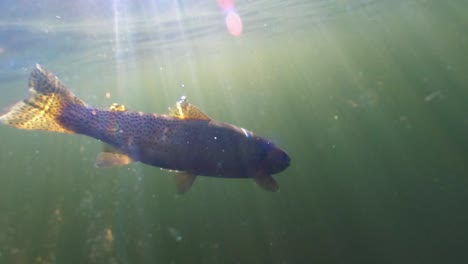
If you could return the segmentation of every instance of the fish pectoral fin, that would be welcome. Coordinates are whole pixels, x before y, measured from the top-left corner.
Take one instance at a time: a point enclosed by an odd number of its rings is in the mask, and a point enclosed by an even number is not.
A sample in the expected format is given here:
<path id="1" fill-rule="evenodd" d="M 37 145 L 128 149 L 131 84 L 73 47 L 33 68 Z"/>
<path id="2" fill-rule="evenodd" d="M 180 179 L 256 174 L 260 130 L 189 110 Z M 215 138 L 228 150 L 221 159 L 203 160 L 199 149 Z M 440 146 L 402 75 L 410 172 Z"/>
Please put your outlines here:
<path id="1" fill-rule="evenodd" d="M 96 167 L 109 167 L 125 165 L 132 163 L 133 161 L 129 156 L 119 151 L 112 146 L 104 143 L 103 148 L 103 152 L 99 153 L 96 159 L 95 164 Z"/>
<path id="2" fill-rule="evenodd" d="M 256 173 L 258 174 L 254 176 L 254 180 L 256 183 L 258 185 L 264 189 L 268 191 L 275 192 L 279 190 L 279 186 L 275 179 L 270 175 L 268 174 L 260 173 Z"/>
<path id="3" fill-rule="evenodd" d="M 210 120 L 212 119 L 195 106 L 188 103 L 185 96 L 183 96 L 176 104 L 173 108 L 169 108 L 169 115 L 175 117 L 182 119 L 186 119 L 205 120 Z"/>
<path id="4" fill-rule="evenodd" d="M 186 192 L 190 189 L 194 182 L 196 178 L 196 175 L 186 172 L 180 172 L 180 171 L 175 173 L 175 180 L 177 191 L 180 194 L 182 194 Z"/>

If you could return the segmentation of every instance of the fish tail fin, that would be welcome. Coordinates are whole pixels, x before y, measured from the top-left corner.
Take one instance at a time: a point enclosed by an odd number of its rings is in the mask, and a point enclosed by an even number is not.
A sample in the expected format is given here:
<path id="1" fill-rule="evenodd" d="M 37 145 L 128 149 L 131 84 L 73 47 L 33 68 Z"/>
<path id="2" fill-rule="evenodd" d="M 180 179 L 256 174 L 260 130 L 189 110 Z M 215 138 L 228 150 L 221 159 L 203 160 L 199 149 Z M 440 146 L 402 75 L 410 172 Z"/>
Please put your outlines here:
<path id="1" fill-rule="evenodd" d="M 14 104 L 7 112 L 0 115 L 0 122 L 7 125 L 22 129 L 35 130 L 43 130 L 67 133 L 75 133 L 71 130 L 66 128 L 60 121 L 63 111 L 68 106 L 73 105 L 86 107 L 86 104 L 65 87 L 54 74 L 43 68 L 37 64 L 30 74 L 29 83 L 29 89 L 30 93 L 29 97 Z"/>

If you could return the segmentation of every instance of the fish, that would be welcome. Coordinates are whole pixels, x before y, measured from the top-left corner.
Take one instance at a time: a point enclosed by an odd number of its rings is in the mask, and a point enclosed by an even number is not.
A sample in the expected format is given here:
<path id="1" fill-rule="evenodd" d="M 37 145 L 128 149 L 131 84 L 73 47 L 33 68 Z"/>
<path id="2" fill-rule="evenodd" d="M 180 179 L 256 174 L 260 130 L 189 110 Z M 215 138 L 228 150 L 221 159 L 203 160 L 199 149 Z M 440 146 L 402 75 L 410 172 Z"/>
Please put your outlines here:
<path id="1" fill-rule="evenodd" d="M 147 113 L 127 110 L 124 105 L 114 104 L 108 109 L 101 109 L 89 105 L 75 95 L 51 72 L 37 64 L 31 71 L 29 79 L 29 94 L 27 98 L 17 102 L 0 115 L 0 123 L 20 129 L 33 130 L 42 130 L 63 133 L 84 135 L 104 142 L 102 152 L 97 155 L 95 166 L 100 168 L 127 165 L 134 162 L 139 162 L 174 172 L 177 193 L 182 194 L 189 190 L 198 176 L 208 176 L 220 178 L 252 178 L 259 186 L 268 191 L 274 192 L 279 190 L 279 185 L 272 175 L 282 172 L 289 167 L 291 159 L 287 153 L 268 139 L 258 136 L 251 131 L 234 125 L 212 119 L 198 108 L 188 102 L 187 98 L 183 96 L 166 114 Z"/>

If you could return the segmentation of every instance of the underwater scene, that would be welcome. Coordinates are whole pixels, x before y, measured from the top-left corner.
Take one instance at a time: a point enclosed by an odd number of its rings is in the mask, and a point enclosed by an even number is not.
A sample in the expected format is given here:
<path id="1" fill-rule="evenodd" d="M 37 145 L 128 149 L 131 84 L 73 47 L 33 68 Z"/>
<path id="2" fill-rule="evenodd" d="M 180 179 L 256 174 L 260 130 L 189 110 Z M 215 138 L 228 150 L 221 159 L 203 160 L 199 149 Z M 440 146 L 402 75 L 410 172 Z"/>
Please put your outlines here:
<path id="1" fill-rule="evenodd" d="M 468 1 L 404 0 L 128 0 L 26 1 L 0 0 L 0 264 L 240 263 L 409 263 L 468 263 L 468 18 Z"/>

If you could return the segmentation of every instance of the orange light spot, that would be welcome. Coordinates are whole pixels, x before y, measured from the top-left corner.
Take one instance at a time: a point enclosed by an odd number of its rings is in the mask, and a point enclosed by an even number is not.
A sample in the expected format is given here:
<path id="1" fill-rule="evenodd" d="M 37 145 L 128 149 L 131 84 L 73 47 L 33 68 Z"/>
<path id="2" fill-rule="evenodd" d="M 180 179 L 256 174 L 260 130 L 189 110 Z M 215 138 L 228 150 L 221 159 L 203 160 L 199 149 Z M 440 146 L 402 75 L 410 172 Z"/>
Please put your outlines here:
<path id="1" fill-rule="evenodd" d="M 106 92 L 105 97 L 108 99 L 110 99 L 111 95 L 110 92 Z"/>

